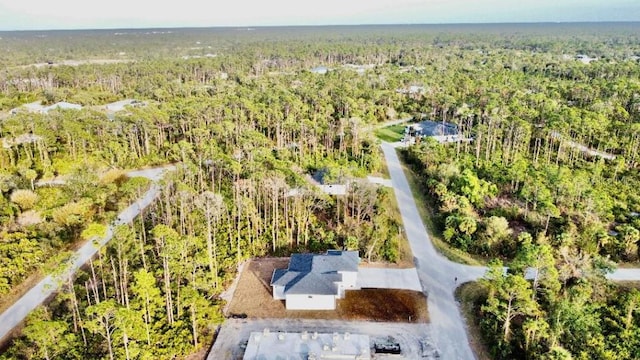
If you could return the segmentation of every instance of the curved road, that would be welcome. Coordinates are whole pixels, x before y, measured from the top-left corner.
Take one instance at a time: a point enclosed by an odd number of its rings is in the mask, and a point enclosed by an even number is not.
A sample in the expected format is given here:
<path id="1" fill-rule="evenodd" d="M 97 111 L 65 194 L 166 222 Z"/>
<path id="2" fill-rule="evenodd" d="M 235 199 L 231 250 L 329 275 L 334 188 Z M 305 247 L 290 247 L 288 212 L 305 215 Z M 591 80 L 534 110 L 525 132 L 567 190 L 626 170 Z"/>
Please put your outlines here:
<path id="1" fill-rule="evenodd" d="M 52 295 L 82 266 L 97 253 L 99 249 L 111 240 L 115 226 L 131 222 L 141 211 L 152 203 L 159 194 L 160 188 L 156 181 L 162 178 L 165 172 L 175 170 L 174 165 L 155 168 L 131 171 L 126 174 L 131 177 L 145 177 L 154 182 L 146 193 L 134 203 L 122 211 L 112 225 L 108 227 L 106 236 L 95 241 L 87 241 L 74 255 L 67 263 L 62 272 L 55 276 L 50 275 L 46 277 L 26 293 L 15 303 L 0 315 L 0 341 L 4 338 L 11 330 L 22 322 L 30 312 L 36 308 Z"/>
<path id="2" fill-rule="evenodd" d="M 484 275 L 486 268 L 482 267 L 473 267 L 452 262 L 445 258 L 437 252 L 430 240 L 419 213 L 410 188 L 394 146 L 389 143 L 383 143 L 382 147 L 400 210 L 405 230 L 414 256 L 414 260 L 423 289 L 427 296 L 428 307 L 433 338 L 443 359 L 475 359 L 469 344 L 465 325 L 454 297 L 454 292 L 457 284 L 478 279 Z"/>
<path id="3" fill-rule="evenodd" d="M 413 253 L 418 274 L 423 290 L 427 295 L 433 338 L 443 359 L 475 359 L 469 344 L 466 328 L 453 293 L 458 284 L 479 279 L 484 276 L 487 267 L 463 265 L 453 262 L 440 255 L 433 246 L 420 216 L 410 188 L 393 144 L 383 142 L 382 147 L 407 236 Z M 34 309 L 57 291 L 64 280 L 69 278 L 103 246 L 112 239 L 114 226 L 130 222 L 159 195 L 160 187 L 156 182 L 163 177 L 163 173 L 174 169 L 173 165 L 153 169 L 130 171 L 128 176 L 142 176 L 148 178 L 154 182 L 149 190 L 138 200 L 120 213 L 116 221 L 108 228 L 106 236 L 98 241 L 88 241 L 76 253 L 62 273 L 56 277 L 48 276 L 35 286 L 13 305 L 0 315 L 0 339 L 2 339 Z M 617 281 L 626 280 L 640 280 L 640 269 L 620 269 L 607 276 L 611 280 Z"/>
<path id="4" fill-rule="evenodd" d="M 419 278 L 423 286 L 423 290 L 427 295 L 433 338 L 443 359 L 474 359 L 475 357 L 469 345 L 465 323 L 461 317 L 460 310 L 454 296 L 454 292 L 458 284 L 477 280 L 483 277 L 487 269 L 486 267 L 464 265 L 450 261 L 437 252 L 430 239 L 421 218 L 407 180 L 401 166 L 394 144 L 382 142 L 382 147 L 402 218 L 408 240 L 412 250 Z M 608 279 L 615 281 L 640 280 L 640 269 L 619 269 L 607 275 Z"/>

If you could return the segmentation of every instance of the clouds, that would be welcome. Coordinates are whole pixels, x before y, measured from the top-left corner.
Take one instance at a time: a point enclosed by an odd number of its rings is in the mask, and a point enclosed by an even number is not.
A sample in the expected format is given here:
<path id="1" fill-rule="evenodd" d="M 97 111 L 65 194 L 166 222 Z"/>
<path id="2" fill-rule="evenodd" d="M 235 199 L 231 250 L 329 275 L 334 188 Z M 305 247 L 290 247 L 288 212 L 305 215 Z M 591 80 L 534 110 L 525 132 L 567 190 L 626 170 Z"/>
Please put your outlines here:
<path id="1" fill-rule="evenodd" d="M 171 1 L 129 0 L 94 1 L 89 0 L 0 0 L 0 28 L 7 30 L 17 29 L 128 27 L 217 26 L 297 25 L 380 23 L 431 23 L 555 21 L 640 20 L 640 7 L 635 0 L 611 0 L 606 2 L 601 0 L 446 0 L 326 0 L 313 2 L 297 0 L 234 0 L 226 1 L 178 0 Z"/>

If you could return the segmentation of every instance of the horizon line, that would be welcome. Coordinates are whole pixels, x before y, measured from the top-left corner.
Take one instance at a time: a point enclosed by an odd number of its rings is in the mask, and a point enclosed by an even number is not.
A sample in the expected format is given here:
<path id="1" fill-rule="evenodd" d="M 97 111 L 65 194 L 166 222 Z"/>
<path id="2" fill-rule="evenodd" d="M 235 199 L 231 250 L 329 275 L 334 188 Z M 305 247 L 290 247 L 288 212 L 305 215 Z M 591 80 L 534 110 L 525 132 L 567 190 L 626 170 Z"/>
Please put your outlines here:
<path id="1" fill-rule="evenodd" d="M 172 29 L 211 29 L 215 28 L 222 29 L 245 29 L 268 28 L 307 27 L 307 28 L 318 27 L 348 27 L 371 26 L 426 26 L 475 25 L 508 25 L 563 24 L 603 24 L 607 23 L 626 24 L 640 23 L 640 20 L 605 20 L 599 21 L 578 20 L 574 21 L 538 21 L 472 22 L 427 23 L 370 23 L 348 24 L 293 24 L 271 25 L 224 25 L 180 26 L 162 26 L 140 27 L 112 27 L 90 28 L 86 27 L 72 28 L 8 29 L 0 29 L 0 32 L 27 32 L 50 31 L 91 31 L 114 30 L 123 30 Z"/>

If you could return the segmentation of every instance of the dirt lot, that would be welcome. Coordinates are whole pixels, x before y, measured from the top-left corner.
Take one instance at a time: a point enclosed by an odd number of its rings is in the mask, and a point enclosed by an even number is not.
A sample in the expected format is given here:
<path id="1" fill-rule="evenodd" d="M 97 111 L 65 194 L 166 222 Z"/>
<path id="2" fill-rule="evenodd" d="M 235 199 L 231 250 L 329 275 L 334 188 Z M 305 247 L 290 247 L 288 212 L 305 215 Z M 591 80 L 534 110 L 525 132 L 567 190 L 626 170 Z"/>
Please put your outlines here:
<path id="1" fill-rule="evenodd" d="M 274 300 L 271 292 L 270 281 L 274 268 L 287 268 L 289 258 L 264 258 L 252 260 L 245 265 L 227 312 L 228 316 L 244 314 L 250 318 L 285 318 L 308 319 L 331 319 L 347 321 L 364 320 L 386 322 L 414 322 L 424 323 L 428 322 L 427 302 L 425 296 L 419 292 L 403 290 L 375 289 L 370 289 L 354 291 L 347 291 L 345 299 L 338 300 L 336 311 L 298 311 L 286 310 L 284 301 Z"/>

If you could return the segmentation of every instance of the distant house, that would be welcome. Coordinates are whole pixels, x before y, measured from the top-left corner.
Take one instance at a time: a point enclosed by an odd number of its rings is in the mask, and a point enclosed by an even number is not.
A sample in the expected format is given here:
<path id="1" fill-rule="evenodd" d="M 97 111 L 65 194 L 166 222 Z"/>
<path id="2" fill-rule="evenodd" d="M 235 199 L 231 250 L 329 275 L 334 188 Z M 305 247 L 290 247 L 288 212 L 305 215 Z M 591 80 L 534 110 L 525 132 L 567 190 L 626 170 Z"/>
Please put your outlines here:
<path id="1" fill-rule="evenodd" d="M 577 54 L 576 56 L 575 54 L 575 59 L 582 62 L 582 63 L 587 64 L 592 63 L 590 62 L 596 61 L 599 59 L 597 58 L 593 58 L 587 55 L 583 54 Z"/>
<path id="2" fill-rule="evenodd" d="M 362 65 L 356 64 L 344 64 L 342 68 L 349 69 L 356 71 L 359 74 L 363 74 L 368 70 L 374 69 L 377 66 L 374 64 L 366 64 Z"/>
<path id="3" fill-rule="evenodd" d="M 285 300 L 286 310 L 334 310 L 336 306 L 336 299 L 344 298 L 345 290 L 356 289 L 356 283 L 360 259 L 357 251 L 349 251 L 329 250 L 325 255 L 311 254 L 292 254 L 288 269 L 276 269 L 273 274 L 271 282 L 274 299 Z"/>
<path id="4" fill-rule="evenodd" d="M 19 145 L 29 143 L 34 143 L 42 140 L 43 138 L 37 135 L 27 133 L 18 136 L 14 138 L 1 138 L 2 146 L 3 148 L 8 149 L 15 145 Z"/>
<path id="5" fill-rule="evenodd" d="M 330 195 L 339 196 L 348 194 L 347 193 L 347 185 L 343 184 L 320 184 L 322 185 L 318 185 L 318 187 L 322 192 L 327 194 Z"/>
<path id="6" fill-rule="evenodd" d="M 405 128 L 405 139 L 412 139 L 428 137 L 433 138 L 440 142 L 454 142 L 462 140 L 462 138 L 456 125 L 451 123 L 430 121 L 423 121 L 419 123 L 410 125 Z"/>
<path id="7" fill-rule="evenodd" d="M 131 107 L 144 106 L 145 104 L 146 103 L 133 99 L 124 99 L 126 100 L 122 100 L 104 105 L 105 110 L 116 112 L 125 110 L 126 105 L 127 106 L 133 106 Z"/>

